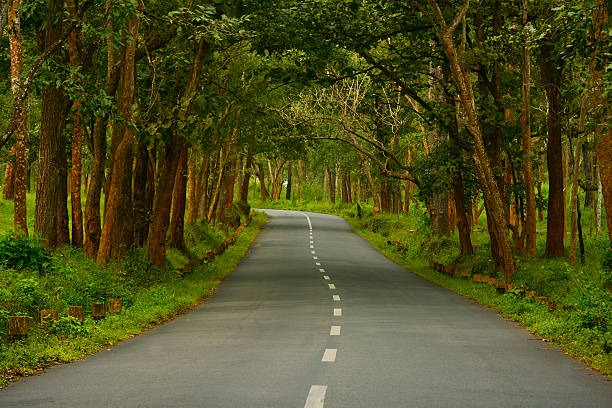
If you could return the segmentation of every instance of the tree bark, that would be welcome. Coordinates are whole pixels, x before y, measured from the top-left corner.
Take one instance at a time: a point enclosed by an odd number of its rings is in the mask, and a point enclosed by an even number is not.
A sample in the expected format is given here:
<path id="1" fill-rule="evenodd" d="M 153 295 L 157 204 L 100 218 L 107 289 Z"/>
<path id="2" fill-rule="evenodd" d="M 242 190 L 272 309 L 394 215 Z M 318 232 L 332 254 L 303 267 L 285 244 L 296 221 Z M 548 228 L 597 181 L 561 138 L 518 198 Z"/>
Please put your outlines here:
<path id="1" fill-rule="evenodd" d="M 547 146 L 547 164 L 549 179 L 546 249 L 545 254 L 549 257 L 562 257 L 564 253 L 565 200 L 564 193 L 563 160 L 561 126 L 561 95 L 560 90 L 561 84 L 562 62 L 559 58 L 554 56 L 554 48 L 552 44 L 546 43 L 541 47 L 540 68 L 542 80 L 545 88 L 548 105 L 547 124 L 548 141 Z"/>
<path id="2" fill-rule="evenodd" d="M 15 195 L 15 170 L 13 164 L 9 162 L 6 166 L 5 171 L 4 183 L 3 192 L 3 199 L 8 200 L 13 200 Z M 14 149 L 15 148 L 11 149 L 11 153 L 14 154 Z"/>
<path id="3" fill-rule="evenodd" d="M 72 233 L 72 246 L 79 248 L 83 248 L 83 214 L 81 202 L 82 155 L 82 142 L 85 131 L 82 116 L 80 109 L 82 105 L 80 101 L 74 100 L 72 105 L 73 119 L 73 123 L 71 173 L 70 178 L 71 186 L 70 190 L 71 198 L 71 209 L 72 221 L 71 225 Z M 68 40 L 70 63 L 71 67 L 76 68 L 81 66 L 81 57 L 77 39 L 79 32 L 76 28 L 70 34 Z M 67 0 L 67 6 L 68 10 L 71 15 L 76 16 L 77 12 L 76 0 Z"/>
<path id="4" fill-rule="evenodd" d="M 57 222 L 57 233 L 58 235 L 57 240 L 58 246 L 63 245 L 70 244 L 69 217 L 67 206 L 68 204 L 68 172 L 66 152 L 66 141 L 64 136 L 60 141 L 59 164 L 60 165 L 59 172 L 60 177 L 59 190 L 57 198 L 58 205 Z"/>
<path id="5" fill-rule="evenodd" d="M 60 187 L 61 179 L 60 175 L 61 161 L 65 160 L 64 141 L 65 120 L 67 112 L 67 99 L 62 90 L 51 84 L 42 90 L 41 120 L 38 165 L 38 182 L 36 188 L 35 228 L 41 239 L 46 250 L 51 251 L 57 248 L 58 228 L 57 224 L 58 204 L 58 197 L 61 191 Z M 47 14 L 47 24 L 44 31 L 43 49 L 49 47 L 61 38 L 63 22 L 62 14 L 64 4 L 63 0 L 49 0 Z M 60 50 L 56 49 L 52 54 L 54 59 L 60 58 Z"/>
<path id="6" fill-rule="evenodd" d="M 187 250 L 184 238 L 184 227 L 186 200 L 187 178 L 188 147 L 184 144 L 181 148 L 180 155 L 175 177 L 170 227 L 170 236 L 169 245 L 184 252 Z"/>
<path id="7" fill-rule="evenodd" d="M 14 149 L 15 155 L 15 166 L 8 179 L 9 183 L 5 183 L 5 199 L 12 194 L 14 198 L 14 230 L 28 236 L 26 195 L 27 191 L 27 159 L 26 155 L 27 143 L 27 126 L 26 122 L 27 118 L 25 110 L 21 110 L 15 132 L 16 142 Z M 9 39 L 11 54 L 11 87 L 14 98 L 17 98 L 21 91 L 21 74 L 23 66 L 23 59 L 21 35 L 20 9 L 22 4 L 22 0 L 11 0 L 8 12 L 8 17 Z M 10 186 L 10 181 L 12 181 L 13 187 L 12 192 Z M 3 7 L 3 15 L 4 17 L 5 7 Z"/>

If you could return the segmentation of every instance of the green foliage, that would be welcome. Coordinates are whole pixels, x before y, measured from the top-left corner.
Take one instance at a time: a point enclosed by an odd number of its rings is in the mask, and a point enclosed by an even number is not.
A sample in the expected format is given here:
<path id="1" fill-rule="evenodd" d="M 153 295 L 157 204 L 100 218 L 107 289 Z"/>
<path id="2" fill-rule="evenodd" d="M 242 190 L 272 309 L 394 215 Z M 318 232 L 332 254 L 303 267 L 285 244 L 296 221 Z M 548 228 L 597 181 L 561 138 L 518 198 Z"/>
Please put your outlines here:
<path id="1" fill-rule="evenodd" d="M 52 323 L 48 328 L 48 332 L 55 335 L 69 337 L 78 337 L 90 335 L 91 329 L 89 326 L 83 325 L 76 318 L 69 316 L 62 316 L 57 320 L 52 322 Z"/>
<path id="2" fill-rule="evenodd" d="M 31 238 L 20 236 L 16 236 L 13 234 L 6 234 L 0 241 L 0 262 L 11 268 L 39 270 L 46 265 L 46 260 L 44 254 L 42 245 L 37 241 Z"/>

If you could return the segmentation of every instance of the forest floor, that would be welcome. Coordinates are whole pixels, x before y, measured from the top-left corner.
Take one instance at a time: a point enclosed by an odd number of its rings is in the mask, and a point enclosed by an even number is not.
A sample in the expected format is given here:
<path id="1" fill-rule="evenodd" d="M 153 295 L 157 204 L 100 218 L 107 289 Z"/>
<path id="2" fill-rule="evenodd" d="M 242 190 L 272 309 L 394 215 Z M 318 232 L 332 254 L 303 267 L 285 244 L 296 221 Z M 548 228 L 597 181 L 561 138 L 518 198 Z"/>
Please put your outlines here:
<path id="1" fill-rule="evenodd" d="M 551 299 L 558 307 L 552 308 L 525 297 L 518 290 L 514 293 L 498 294 L 495 287 L 446 275 L 429 267 L 428 261 L 457 266 L 472 272 L 504 279 L 494 267 L 491 257 L 485 219 L 481 217 L 479 230 L 472 233 L 475 254 L 468 256 L 460 257 L 457 232 L 449 238 L 435 237 L 431 235 L 427 216 L 422 209 L 414 208 L 410 215 L 384 214 L 372 216 L 370 205 L 362 205 L 362 218 L 358 217 L 357 205 L 347 204 L 332 204 L 309 201 L 302 202 L 281 200 L 276 202 L 255 201 L 250 204 L 257 208 L 289 209 L 340 215 L 346 219 L 357 233 L 363 237 L 387 257 L 417 274 L 435 283 L 488 307 L 494 308 L 505 317 L 516 321 L 545 341 L 562 348 L 563 352 L 612 377 L 612 275 L 609 245 L 605 231 L 598 237 L 592 234 L 585 234 L 585 262 L 576 266 L 570 266 L 565 258 L 557 259 L 544 258 L 545 233 L 538 233 L 538 251 L 535 259 L 518 254 L 518 271 L 510 280 L 519 288 L 527 288 L 536 292 L 536 296 Z M 589 219 L 586 213 L 584 229 L 589 232 Z M 544 224 L 540 222 L 537 229 L 543 230 Z"/>
<path id="2" fill-rule="evenodd" d="M 37 268 L 13 268 L 5 262 L 0 267 L 0 387 L 21 377 L 37 373 L 46 367 L 81 359 L 119 341 L 135 336 L 194 307 L 212 295 L 217 287 L 242 259 L 267 219 L 266 214 L 256 214 L 249 225 L 244 228 L 233 245 L 211 261 L 202 263 L 184 275 L 180 270 L 192 258 L 202 258 L 207 250 L 216 248 L 235 231 L 225 227 L 210 228 L 205 222 L 186 227 L 186 241 L 190 256 L 173 249 L 168 250 L 168 264 L 165 269 L 155 268 L 148 263 L 143 249 L 136 249 L 119 261 L 102 266 L 87 258 L 81 250 L 67 246 L 46 257 Z M 0 258 L 10 256 L 12 251 L 18 250 L 22 259 L 35 262 L 40 248 L 34 240 L 26 240 L 16 249 L 8 231 L 13 225 L 6 222 L 12 219 L 12 203 L 0 199 L 0 228 L 7 232 L 0 241 Z M 92 302 L 107 302 L 111 298 L 122 298 L 123 308 L 121 313 L 108 313 L 104 320 L 94 320 L 90 315 Z M 24 339 L 8 339 L 8 316 L 23 315 L 28 316 L 30 332 Z M 42 328 L 39 323 L 41 310 L 59 310 L 59 319 Z M 68 306 L 83 305 L 85 317 L 82 325 L 72 317 L 67 317 Z"/>

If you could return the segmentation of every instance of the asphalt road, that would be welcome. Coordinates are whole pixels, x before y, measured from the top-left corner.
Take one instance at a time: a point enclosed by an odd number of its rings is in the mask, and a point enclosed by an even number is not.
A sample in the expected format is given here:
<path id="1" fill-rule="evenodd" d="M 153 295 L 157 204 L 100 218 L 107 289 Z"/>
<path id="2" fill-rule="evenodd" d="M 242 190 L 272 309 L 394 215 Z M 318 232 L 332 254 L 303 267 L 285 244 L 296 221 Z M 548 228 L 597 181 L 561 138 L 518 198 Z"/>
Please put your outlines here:
<path id="1" fill-rule="evenodd" d="M 218 289 L 214 297 L 196 309 L 164 325 L 81 361 L 49 369 L 41 375 L 27 378 L 0 391 L 0 407 L 80 407 L 316 408 L 491 407 L 612 407 L 612 382 L 483 307 L 419 278 L 385 258 L 352 231 L 343 219 L 326 215 L 270 210 L 270 221 L 255 242 L 249 255 Z M 312 245 L 309 233 L 312 224 Z"/>

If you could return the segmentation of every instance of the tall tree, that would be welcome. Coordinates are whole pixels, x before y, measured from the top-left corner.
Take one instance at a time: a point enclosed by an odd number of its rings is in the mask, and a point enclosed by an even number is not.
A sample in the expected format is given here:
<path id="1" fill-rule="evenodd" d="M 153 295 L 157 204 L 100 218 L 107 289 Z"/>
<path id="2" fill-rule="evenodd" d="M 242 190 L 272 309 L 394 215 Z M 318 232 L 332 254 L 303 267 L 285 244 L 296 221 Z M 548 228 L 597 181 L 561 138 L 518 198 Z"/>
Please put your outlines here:
<path id="1" fill-rule="evenodd" d="M 547 164 L 549 179 L 548 212 L 547 217 L 546 256 L 553 257 L 560 257 L 564 255 L 565 202 L 564 187 L 564 176 L 563 172 L 561 115 L 562 105 L 561 85 L 563 68 L 563 62 L 559 55 L 555 55 L 554 41 L 556 40 L 554 33 L 548 32 L 540 49 L 540 72 L 545 89 L 548 106 L 547 121 Z"/>
<path id="2" fill-rule="evenodd" d="M 100 263 L 113 259 L 120 259 L 132 245 L 133 239 L 132 173 L 133 153 L 132 153 L 135 135 L 133 111 L 133 105 L 135 101 L 135 84 L 136 46 L 138 38 L 139 24 L 138 18 L 134 15 L 129 20 L 123 30 L 123 45 L 120 67 L 120 78 L 117 93 L 117 106 L 121 117 L 113 124 L 113 137 L 117 142 L 112 161 L 112 173 L 105 210 L 105 218 L 97 258 Z"/>
<path id="3" fill-rule="evenodd" d="M 42 91 L 41 121 L 38 166 L 38 180 L 36 188 L 35 227 L 47 250 L 54 250 L 58 244 L 58 227 L 57 223 L 58 205 L 57 199 L 61 191 L 61 176 L 62 160 L 65 161 L 65 119 L 68 111 L 69 101 L 61 88 L 57 86 L 55 81 L 51 81 Z M 42 34 L 41 52 L 44 53 L 62 38 L 64 22 L 64 0 L 49 0 L 47 4 L 47 23 Z M 55 48 L 51 55 L 57 66 L 61 65 L 61 49 Z"/>
<path id="4" fill-rule="evenodd" d="M 21 110 L 15 132 L 16 142 L 14 149 L 15 155 L 15 165 L 13 170 L 14 196 L 14 228 L 16 232 L 21 232 L 28 235 L 26 198 L 27 180 L 27 160 L 26 155 L 27 143 L 26 110 Z M 16 99 L 21 92 L 21 77 L 23 65 L 23 56 L 21 34 L 20 9 L 22 5 L 21 0 L 12 0 L 8 6 L 8 24 L 9 38 L 11 53 L 11 85 L 13 94 Z M 8 191 L 5 183 L 5 198 Z M 2 10 L 3 14 L 5 10 L 3 6 Z"/>

